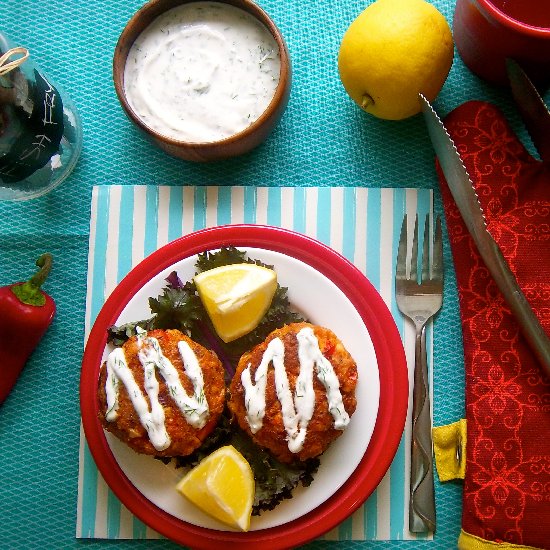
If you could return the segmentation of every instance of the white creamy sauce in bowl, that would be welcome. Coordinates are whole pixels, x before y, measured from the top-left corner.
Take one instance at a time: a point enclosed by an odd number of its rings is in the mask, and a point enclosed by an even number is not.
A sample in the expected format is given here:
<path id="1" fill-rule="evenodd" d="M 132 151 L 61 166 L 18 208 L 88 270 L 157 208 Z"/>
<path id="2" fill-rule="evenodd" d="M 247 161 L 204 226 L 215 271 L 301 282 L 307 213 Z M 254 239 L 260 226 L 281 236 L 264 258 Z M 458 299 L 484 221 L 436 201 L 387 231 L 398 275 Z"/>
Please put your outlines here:
<path id="1" fill-rule="evenodd" d="M 271 102 L 279 82 L 280 68 L 280 55 L 278 46 L 270 31 L 249 13 L 230 5 L 217 2 L 191 2 L 174 8 L 159 17 L 140 34 L 130 49 L 125 66 L 124 85 L 127 100 L 138 117 L 153 130 L 172 139 L 196 143 L 220 141 L 244 130 L 259 118 Z"/>

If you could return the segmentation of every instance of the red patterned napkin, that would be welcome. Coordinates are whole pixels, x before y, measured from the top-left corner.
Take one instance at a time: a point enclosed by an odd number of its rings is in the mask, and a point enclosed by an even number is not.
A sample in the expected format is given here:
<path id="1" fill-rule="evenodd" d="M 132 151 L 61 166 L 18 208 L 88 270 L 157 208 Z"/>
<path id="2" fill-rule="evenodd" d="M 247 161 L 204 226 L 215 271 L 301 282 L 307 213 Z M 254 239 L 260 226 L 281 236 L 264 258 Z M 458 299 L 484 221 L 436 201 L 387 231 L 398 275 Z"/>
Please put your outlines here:
<path id="1" fill-rule="evenodd" d="M 457 278 L 465 352 L 467 443 L 463 504 L 462 532 L 459 546 L 463 548 L 485 548 L 484 541 L 501 542 L 550 549 L 550 380 L 544 375 L 501 294 L 482 261 L 453 200 L 439 166 L 438 170 Z M 498 109 L 487 103 L 467 102 L 450 113 L 444 122 L 455 143 L 474 184 L 491 233 L 500 247 L 528 300 L 537 314 L 546 332 L 550 335 L 550 162 L 543 163 L 530 156 Z"/>

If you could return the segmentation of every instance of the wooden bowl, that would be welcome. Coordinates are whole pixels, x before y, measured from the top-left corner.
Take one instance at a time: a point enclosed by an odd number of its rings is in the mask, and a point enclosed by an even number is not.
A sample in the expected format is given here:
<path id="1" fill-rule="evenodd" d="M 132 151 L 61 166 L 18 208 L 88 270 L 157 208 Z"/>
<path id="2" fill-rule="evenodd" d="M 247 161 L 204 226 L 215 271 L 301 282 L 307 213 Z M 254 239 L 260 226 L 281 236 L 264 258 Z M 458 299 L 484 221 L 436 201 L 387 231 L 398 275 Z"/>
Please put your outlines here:
<path id="1" fill-rule="evenodd" d="M 262 23 L 270 32 L 278 45 L 280 57 L 280 71 L 279 82 L 271 101 L 261 116 L 245 129 L 227 138 L 210 142 L 198 142 L 182 141 L 165 136 L 147 126 L 130 105 L 126 97 L 124 83 L 124 75 L 126 60 L 133 44 L 136 39 L 152 21 L 165 12 L 180 5 L 189 3 L 197 0 L 151 0 L 135 13 L 123 30 L 116 45 L 113 62 L 113 77 L 115 89 L 120 102 L 128 118 L 149 137 L 156 145 L 169 154 L 189 161 L 202 162 L 219 160 L 244 154 L 262 143 L 268 136 L 280 119 L 288 103 L 291 85 L 291 63 L 287 46 L 279 30 L 267 14 L 251 0 L 215 0 L 216 2 L 228 4 L 246 11 Z"/>

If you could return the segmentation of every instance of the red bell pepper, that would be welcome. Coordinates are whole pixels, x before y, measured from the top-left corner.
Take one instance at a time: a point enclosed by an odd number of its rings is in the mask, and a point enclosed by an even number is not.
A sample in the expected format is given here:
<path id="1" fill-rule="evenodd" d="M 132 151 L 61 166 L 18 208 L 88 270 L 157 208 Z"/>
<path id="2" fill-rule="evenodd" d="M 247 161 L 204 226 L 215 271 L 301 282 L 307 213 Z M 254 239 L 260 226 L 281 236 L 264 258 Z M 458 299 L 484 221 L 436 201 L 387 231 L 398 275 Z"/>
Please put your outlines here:
<path id="1" fill-rule="evenodd" d="M 0 404 L 2 404 L 12 388 L 31 354 L 52 322 L 56 308 L 53 299 L 40 289 L 50 271 L 52 262 L 52 255 L 46 252 L 37 259 L 36 264 L 40 269 L 26 282 L 22 282 L 0 288 Z"/>

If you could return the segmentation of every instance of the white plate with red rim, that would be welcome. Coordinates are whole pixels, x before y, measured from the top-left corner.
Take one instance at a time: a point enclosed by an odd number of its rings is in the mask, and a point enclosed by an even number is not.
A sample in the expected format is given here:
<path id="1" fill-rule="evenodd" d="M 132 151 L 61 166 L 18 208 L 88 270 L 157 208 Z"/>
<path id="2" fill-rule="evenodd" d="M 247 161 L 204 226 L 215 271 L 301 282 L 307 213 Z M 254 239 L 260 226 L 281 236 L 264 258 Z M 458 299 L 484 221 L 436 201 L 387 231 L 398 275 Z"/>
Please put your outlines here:
<path id="1" fill-rule="evenodd" d="M 84 429 L 90 450 L 103 477 L 120 500 L 147 525 L 177 542 L 199 548 L 215 548 L 222 544 L 241 548 L 261 544 L 268 548 L 281 548 L 304 543 L 333 527 L 354 511 L 372 492 L 389 466 L 399 443 L 406 415 L 408 384 L 406 365 L 400 337 L 392 317 L 379 294 L 359 270 L 335 251 L 320 242 L 295 232 L 268 226 L 234 225 L 205 229 L 178 239 L 158 250 L 133 269 L 115 289 L 100 312 L 89 336 L 84 356 L 81 383 L 81 406 Z M 319 470 L 310 486 L 296 488 L 292 499 L 286 500 L 274 509 L 252 518 L 251 529 L 248 533 L 235 532 L 202 513 L 175 491 L 175 485 L 184 473 L 151 457 L 137 454 L 102 428 L 98 420 L 97 383 L 100 366 L 110 348 L 106 343 L 107 327 L 149 317 L 148 297 L 158 297 L 166 283 L 165 278 L 175 270 L 182 281 L 193 278 L 198 253 L 231 245 L 247 252 L 248 256 L 273 265 L 281 285 L 287 287 L 291 304 L 311 322 L 333 330 L 358 363 L 357 408 L 348 427 L 321 457 Z"/>

